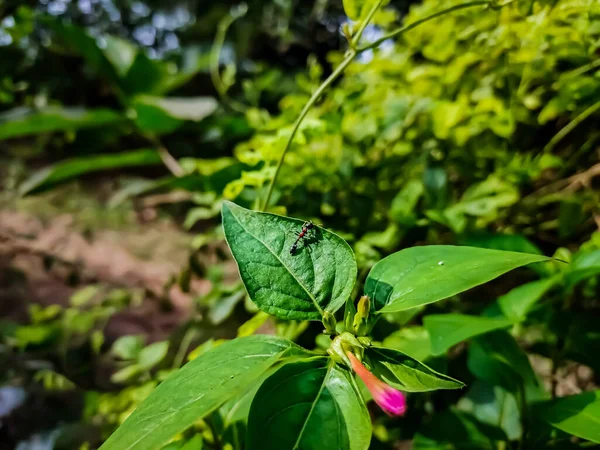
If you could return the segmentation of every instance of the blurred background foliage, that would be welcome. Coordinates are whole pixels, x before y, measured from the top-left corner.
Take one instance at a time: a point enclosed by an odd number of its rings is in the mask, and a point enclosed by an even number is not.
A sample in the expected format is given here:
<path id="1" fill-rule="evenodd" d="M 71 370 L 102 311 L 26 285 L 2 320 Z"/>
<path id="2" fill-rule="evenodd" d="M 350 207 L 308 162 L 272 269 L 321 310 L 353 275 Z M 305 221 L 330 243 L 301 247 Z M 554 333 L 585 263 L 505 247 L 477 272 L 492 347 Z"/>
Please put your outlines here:
<path id="1" fill-rule="evenodd" d="M 342 59 L 347 45 L 341 29 L 347 20 L 341 1 L 250 0 L 244 6 L 232 1 L 6 0 L 0 4 L 0 307 L 0 363 L 3 368 L 0 439 L 1 447 L 95 448 L 168 373 L 225 339 L 260 332 L 276 333 L 314 347 L 329 345 L 316 324 L 272 321 L 249 302 L 224 244 L 219 215 L 223 198 L 258 209 L 296 118 L 311 95 Z M 464 448 L 511 448 L 529 426 L 529 448 L 580 448 L 567 433 L 590 439 L 567 426 L 552 428 L 524 423 L 523 385 L 531 399 L 546 399 L 598 388 L 598 275 L 600 271 L 600 131 L 600 4 L 594 0 L 520 0 L 500 9 L 468 8 L 427 23 L 360 55 L 307 115 L 286 157 L 269 210 L 318 222 L 349 240 L 357 255 L 361 277 L 382 257 L 411 245 L 450 243 L 554 255 L 571 265 L 547 264 L 516 272 L 484 288 L 423 309 L 385 317 L 376 329 L 376 338 L 468 383 L 468 391 L 411 397 L 408 417 L 396 422 L 375 413 L 375 448 Z M 241 448 L 249 397 L 226 406 L 173 443 L 170 448 Z M 450 6 L 447 0 L 389 1 L 365 31 L 363 42 L 377 41 L 386 32 Z M 468 329 L 463 337 L 447 337 L 457 327 Z M 469 347 L 459 343 L 475 336 Z"/>

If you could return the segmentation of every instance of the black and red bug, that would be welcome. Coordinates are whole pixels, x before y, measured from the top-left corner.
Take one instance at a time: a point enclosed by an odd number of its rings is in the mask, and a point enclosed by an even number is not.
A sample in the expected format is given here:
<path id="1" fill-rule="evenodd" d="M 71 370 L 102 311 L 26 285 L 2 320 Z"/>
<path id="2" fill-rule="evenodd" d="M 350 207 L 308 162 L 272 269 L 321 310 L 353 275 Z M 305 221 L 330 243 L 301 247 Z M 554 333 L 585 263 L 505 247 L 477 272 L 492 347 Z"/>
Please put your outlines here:
<path id="1" fill-rule="evenodd" d="M 296 233 L 297 237 L 290 249 L 290 255 L 294 255 L 298 248 L 299 241 L 302 241 L 306 247 L 308 242 L 305 240 L 308 236 L 309 232 L 316 230 L 316 225 L 311 221 L 309 221 L 304 223 L 300 232 Z"/>

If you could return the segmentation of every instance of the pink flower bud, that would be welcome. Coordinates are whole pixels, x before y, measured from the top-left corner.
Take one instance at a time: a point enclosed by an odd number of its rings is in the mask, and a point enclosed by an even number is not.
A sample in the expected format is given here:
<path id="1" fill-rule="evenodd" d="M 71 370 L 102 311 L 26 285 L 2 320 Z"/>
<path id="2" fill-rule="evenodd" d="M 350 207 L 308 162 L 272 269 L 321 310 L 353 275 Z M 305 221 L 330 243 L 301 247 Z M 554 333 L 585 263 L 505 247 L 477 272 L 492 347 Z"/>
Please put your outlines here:
<path id="1" fill-rule="evenodd" d="M 347 355 L 350 360 L 353 369 L 361 378 L 371 393 L 375 401 L 388 415 L 393 416 L 403 415 L 406 410 L 406 397 L 402 392 L 390 386 L 378 378 L 365 367 L 352 353 L 348 352 Z"/>

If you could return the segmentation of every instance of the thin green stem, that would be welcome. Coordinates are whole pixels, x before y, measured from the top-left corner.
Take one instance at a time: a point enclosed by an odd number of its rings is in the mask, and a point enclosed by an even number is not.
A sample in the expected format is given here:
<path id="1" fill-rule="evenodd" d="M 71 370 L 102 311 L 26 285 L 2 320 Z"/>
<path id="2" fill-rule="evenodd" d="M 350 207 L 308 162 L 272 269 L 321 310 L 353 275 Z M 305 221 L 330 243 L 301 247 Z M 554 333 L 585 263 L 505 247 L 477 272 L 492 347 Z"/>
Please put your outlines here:
<path id="1" fill-rule="evenodd" d="M 189 328 L 186 332 L 181 342 L 177 353 L 173 363 L 173 368 L 176 369 L 180 368 L 182 365 L 186 355 L 186 353 L 192 341 L 196 336 L 196 330 L 193 328 Z"/>
<path id="2" fill-rule="evenodd" d="M 359 28 L 353 37 L 351 43 L 351 48 L 356 48 L 358 45 L 364 31 L 369 23 L 376 12 L 380 7 L 384 0 L 378 0 L 374 5 L 360 25 Z"/>
<path id="3" fill-rule="evenodd" d="M 370 10 L 368 15 L 359 28 L 351 43 L 351 48 L 342 62 L 334 71 L 319 87 L 311 97 L 302 110 L 294 125 L 277 165 L 275 172 L 269 184 L 265 201 L 261 210 L 265 211 L 268 208 L 272 194 L 274 186 L 284 162 L 285 157 L 291 146 L 291 144 L 303 120 L 310 109 L 327 88 L 335 81 L 352 61 L 356 55 L 368 50 L 375 48 L 388 39 L 396 37 L 430 20 L 458 10 L 478 6 L 489 6 L 494 9 L 499 9 L 513 2 L 515 0 L 510 0 L 500 5 L 497 0 L 480 0 L 453 6 L 428 16 L 391 32 L 379 39 L 365 46 L 356 48 L 364 30 L 383 1 L 378 1 L 376 5 Z"/>
<path id="4" fill-rule="evenodd" d="M 600 59 L 597 60 L 570 71 L 563 74 L 560 78 L 564 80 L 572 77 L 576 77 L 584 74 L 589 71 L 594 69 L 600 67 Z"/>
<path id="5" fill-rule="evenodd" d="M 524 383 L 519 384 L 518 399 L 520 410 L 520 416 L 522 429 L 522 433 L 521 438 L 519 442 L 519 450 L 523 450 L 526 442 L 527 436 L 529 429 L 529 421 L 527 404 L 527 400 L 526 389 Z"/>
<path id="6" fill-rule="evenodd" d="M 291 147 L 292 142 L 302 122 L 308 113 L 310 109 L 327 88 L 336 80 L 351 62 L 357 54 L 355 50 L 350 50 L 346 55 L 345 59 L 341 63 L 319 87 L 313 94 L 302 110 L 295 123 L 278 162 L 275 172 L 270 182 L 265 201 L 262 208 L 263 212 L 267 209 L 271 198 L 274 186 L 284 161 L 286 154 Z"/>
<path id="7" fill-rule="evenodd" d="M 224 17 L 219 24 L 217 30 L 210 55 L 210 71 L 211 79 L 216 90 L 224 103 L 237 112 L 243 113 L 247 110 L 247 106 L 230 98 L 227 94 L 228 87 L 222 81 L 219 70 L 220 56 L 224 45 L 227 32 L 230 26 L 239 18 L 244 16 L 247 11 L 247 7 L 241 7 L 236 10 L 231 12 Z"/>
<path id="8" fill-rule="evenodd" d="M 479 1 L 475 1 L 457 5 L 442 10 L 404 26 L 389 33 L 377 40 L 356 50 L 358 54 L 367 50 L 376 48 L 382 43 L 387 40 L 398 36 L 428 21 L 433 19 L 455 11 L 477 6 L 489 6 L 498 9 L 511 3 L 515 0 L 511 0 L 502 4 L 497 4 L 493 1 L 487 0 L 483 0 Z"/>
<path id="9" fill-rule="evenodd" d="M 544 148 L 542 152 L 551 152 L 558 143 L 563 139 L 581 123 L 590 116 L 597 111 L 600 110 L 600 101 L 591 106 L 581 113 L 558 132 L 548 143 Z"/>

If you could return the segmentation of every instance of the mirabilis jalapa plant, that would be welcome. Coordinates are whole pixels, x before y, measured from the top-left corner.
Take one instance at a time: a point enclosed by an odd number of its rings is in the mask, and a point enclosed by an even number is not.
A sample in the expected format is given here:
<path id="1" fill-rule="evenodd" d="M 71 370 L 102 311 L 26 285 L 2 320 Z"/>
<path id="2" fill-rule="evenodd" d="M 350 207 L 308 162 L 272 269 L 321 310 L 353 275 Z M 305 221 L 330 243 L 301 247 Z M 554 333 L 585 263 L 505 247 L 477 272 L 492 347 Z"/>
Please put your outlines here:
<path id="1" fill-rule="evenodd" d="M 357 275 L 357 267 L 351 246 L 334 233 L 319 227 L 292 254 L 290 250 L 304 222 L 297 219 L 248 210 L 227 201 L 221 210 L 225 235 L 249 295 L 259 309 L 280 319 L 323 321 L 324 331 L 332 337 L 327 353 L 307 350 L 285 339 L 268 335 L 255 335 L 231 340 L 194 359 L 164 381 L 155 390 L 105 443 L 101 449 L 158 449 L 175 436 L 231 399 L 241 398 L 248 391 L 254 394 L 249 410 L 245 449 L 367 450 L 371 439 L 371 420 L 354 375 L 361 378 L 377 404 L 389 415 L 402 416 L 407 409 L 406 393 L 462 388 L 464 384 L 397 350 L 372 345 L 368 336 L 379 314 L 402 311 L 442 300 L 493 279 L 515 268 L 550 259 L 540 255 L 458 246 L 424 246 L 404 249 L 383 259 L 373 266 L 365 281 L 364 293 L 357 302 L 351 298 Z M 344 320 L 336 323 L 335 314 L 345 305 Z"/>

